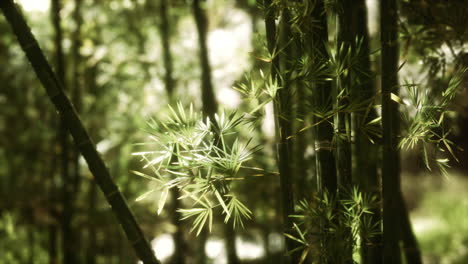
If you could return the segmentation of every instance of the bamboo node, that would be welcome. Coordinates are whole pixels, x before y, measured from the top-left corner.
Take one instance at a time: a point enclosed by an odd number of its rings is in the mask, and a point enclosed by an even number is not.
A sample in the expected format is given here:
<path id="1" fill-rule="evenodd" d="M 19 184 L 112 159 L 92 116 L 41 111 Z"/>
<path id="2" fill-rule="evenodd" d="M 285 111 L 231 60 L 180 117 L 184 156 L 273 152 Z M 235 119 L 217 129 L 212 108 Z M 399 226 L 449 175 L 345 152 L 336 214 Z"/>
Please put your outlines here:
<path id="1" fill-rule="evenodd" d="M 119 188 L 115 188 L 114 190 L 109 193 L 105 195 L 107 199 L 108 198 L 110 200 L 112 196 L 113 196 L 120 193 L 118 189 Z"/>
<path id="2" fill-rule="evenodd" d="M 321 141 L 316 141 L 315 144 L 315 151 L 325 150 L 329 150 L 329 151 L 333 150 L 333 148 L 331 142 L 328 140 L 323 140 Z"/>

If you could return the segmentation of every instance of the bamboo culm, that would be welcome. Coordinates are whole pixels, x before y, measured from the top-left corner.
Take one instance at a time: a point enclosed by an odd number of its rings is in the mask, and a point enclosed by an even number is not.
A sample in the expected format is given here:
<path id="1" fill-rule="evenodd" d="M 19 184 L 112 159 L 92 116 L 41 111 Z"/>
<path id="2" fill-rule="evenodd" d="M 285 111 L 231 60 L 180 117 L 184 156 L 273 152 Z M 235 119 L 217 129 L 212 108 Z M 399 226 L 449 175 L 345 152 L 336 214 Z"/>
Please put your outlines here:
<path id="1" fill-rule="evenodd" d="M 283 228 L 285 233 L 291 233 L 292 229 L 292 219 L 288 216 L 294 213 L 293 195 L 292 190 L 291 171 L 290 150 L 288 137 L 290 133 L 290 127 L 289 120 L 287 120 L 282 116 L 289 91 L 283 88 L 278 91 L 277 98 L 274 103 L 274 108 L 277 144 L 277 161 L 280 179 L 281 198 L 283 221 Z M 274 13 L 272 9 L 272 0 L 265 0 L 264 5 L 266 9 L 265 14 L 265 21 L 267 44 L 269 52 L 273 54 L 275 49 L 277 34 Z M 280 63 L 278 55 L 274 57 L 271 63 L 271 75 L 273 80 L 280 81 Z M 286 250 L 293 250 L 296 246 L 294 241 L 288 239 L 286 242 Z M 295 263 L 293 260 L 294 256 L 286 256 L 285 254 L 284 264 Z M 287 13 L 282 14 L 287 16 L 282 18 L 280 23 L 283 28 L 283 34 L 285 27 L 284 23 L 288 22 Z"/>
<path id="2" fill-rule="evenodd" d="M 380 13 L 382 55 L 381 73 L 382 109 L 382 126 L 383 134 L 382 138 L 383 144 L 382 185 L 383 207 L 383 264 L 397 264 L 401 263 L 401 256 L 399 244 L 400 233 L 399 200 L 397 195 L 400 191 L 400 186 L 398 141 L 398 104 L 390 98 L 392 94 L 398 95 L 398 47 L 397 34 L 398 30 L 397 21 L 397 0 L 384 0 L 381 2 Z"/>
<path id="3" fill-rule="evenodd" d="M 2 0 L 0 3 L 0 8 L 7 20 L 10 24 L 21 46 L 49 97 L 59 114 L 63 119 L 77 146 L 86 161 L 91 172 L 111 207 L 113 212 L 122 226 L 126 235 L 136 254 L 144 264 L 160 264 L 156 257 L 131 211 L 125 199 L 114 182 L 77 114 L 72 104 L 63 91 L 63 87 L 52 70 L 50 66 L 25 20 L 19 12 L 12 0 Z"/>

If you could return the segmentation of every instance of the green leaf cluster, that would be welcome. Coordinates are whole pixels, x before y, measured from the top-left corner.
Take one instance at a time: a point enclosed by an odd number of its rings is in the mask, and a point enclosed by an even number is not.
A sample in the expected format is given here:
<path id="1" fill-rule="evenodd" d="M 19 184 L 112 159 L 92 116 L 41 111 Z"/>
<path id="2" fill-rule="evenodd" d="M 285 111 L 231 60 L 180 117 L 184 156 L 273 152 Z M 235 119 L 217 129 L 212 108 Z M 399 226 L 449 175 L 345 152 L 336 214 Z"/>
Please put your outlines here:
<path id="1" fill-rule="evenodd" d="M 202 115 L 194 110 L 192 105 L 187 112 L 180 102 L 175 109 L 169 106 L 169 114 L 163 122 L 152 119 L 148 124 L 149 142 L 139 144 L 151 149 L 133 153 L 133 155 L 139 156 L 144 163 L 143 169 L 149 169 L 152 173 L 134 172 L 135 174 L 155 182 L 157 187 L 148 191 L 136 199 L 141 200 L 147 198 L 149 194 L 157 191 L 161 192 L 158 203 L 158 215 L 162 211 L 168 197 L 169 189 L 177 187 L 182 195 L 178 199 L 184 200 L 186 208 L 177 209 L 182 215 L 182 220 L 189 219 L 194 219 L 192 223 L 192 231 L 196 230 L 197 236 L 206 224 L 212 229 L 214 211 L 218 208 L 224 216 L 225 224 L 232 218 L 234 227 L 243 225 L 243 220 L 251 218 L 252 212 L 235 195 L 231 190 L 231 181 L 244 179 L 239 172 L 243 169 L 247 169 L 244 165 L 260 147 L 249 147 L 250 140 L 244 143 L 237 137 L 236 128 L 244 122 L 243 117 L 235 112 L 224 112 L 215 116 L 215 120 L 203 119 Z"/>

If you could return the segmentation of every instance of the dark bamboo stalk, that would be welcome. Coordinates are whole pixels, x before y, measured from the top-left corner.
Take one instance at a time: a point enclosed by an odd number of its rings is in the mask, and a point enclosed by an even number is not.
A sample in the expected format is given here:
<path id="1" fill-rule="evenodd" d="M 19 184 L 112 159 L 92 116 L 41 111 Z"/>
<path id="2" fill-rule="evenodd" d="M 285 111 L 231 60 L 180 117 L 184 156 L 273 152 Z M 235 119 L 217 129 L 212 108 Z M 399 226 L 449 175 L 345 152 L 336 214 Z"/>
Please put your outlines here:
<path id="1" fill-rule="evenodd" d="M 378 198 L 375 208 L 372 208 L 371 223 L 378 225 L 381 221 L 380 199 L 381 195 L 380 189 L 379 178 L 377 171 L 378 146 L 372 143 L 367 136 L 363 133 L 362 126 L 377 117 L 376 111 L 372 108 L 367 112 L 368 110 L 356 111 L 354 118 L 355 147 L 353 156 L 356 161 L 355 176 L 358 183 L 362 186 L 364 191 Z M 365 0 L 356 0 L 352 6 L 352 11 L 353 19 L 352 24 L 357 36 L 362 39 L 361 50 L 359 61 L 361 71 L 354 72 L 357 86 L 352 92 L 352 98 L 361 102 L 373 103 L 373 99 L 375 92 L 371 76 L 372 73 L 370 60 L 369 35 L 367 25 L 367 9 Z M 361 242 L 361 257 L 363 264 L 375 264 L 382 263 L 382 234 L 377 234 Z"/>
<path id="2" fill-rule="evenodd" d="M 207 44 L 208 24 L 208 19 L 203 6 L 205 2 L 204 0 L 194 0 L 192 3 L 192 9 L 196 27 L 197 28 L 199 47 L 199 58 L 202 70 L 201 77 L 202 103 L 202 112 L 205 117 L 209 117 L 211 121 L 216 125 L 215 115 L 218 110 L 218 105 L 214 91 L 214 87 L 212 83 L 211 68 L 209 57 Z M 197 263 L 206 263 L 207 259 L 205 248 L 206 243 L 209 237 L 207 229 L 202 231 L 198 239 L 197 252 L 198 250 L 197 259 Z"/>
<path id="3" fill-rule="evenodd" d="M 173 92 L 175 88 L 174 86 L 173 71 L 173 63 L 172 54 L 170 48 L 170 20 L 168 10 L 168 5 L 167 0 L 160 0 L 160 12 L 161 18 L 160 29 L 162 45 L 163 53 L 163 59 L 165 71 L 164 77 L 164 81 L 165 85 L 169 98 L 172 98 Z"/>
<path id="4" fill-rule="evenodd" d="M 88 196 L 89 214 L 90 212 L 87 231 L 87 243 L 86 254 L 85 259 L 87 264 L 95 264 L 97 255 L 97 230 L 96 225 L 94 219 L 95 214 L 96 216 L 96 212 L 97 194 L 96 185 L 94 181 L 90 180 L 88 190 Z"/>
<path id="5" fill-rule="evenodd" d="M 336 192 L 338 184 L 335 160 L 333 152 L 333 146 L 332 144 L 334 132 L 333 123 L 333 118 L 329 117 L 322 121 L 317 126 L 315 146 L 317 163 L 317 171 L 319 183 L 318 186 L 320 191 L 326 190 L 331 194 Z M 319 53 L 312 56 L 318 60 L 314 63 L 325 63 L 327 60 L 327 52 L 324 44 L 328 39 L 327 18 L 324 9 L 324 2 L 322 1 L 316 1 L 316 6 L 312 14 L 313 19 L 317 20 L 319 25 L 311 35 L 316 37 L 312 37 L 313 52 Z M 330 81 L 315 82 L 315 105 L 321 109 L 329 112 L 332 108 L 332 89 Z"/>
<path id="6" fill-rule="evenodd" d="M 218 105 L 216 99 L 211 76 L 211 69 L 207 45 L 207 41 L 208 21 L 204 10 L 202 6 L 205 0 L 193 0 L 192 5 L 193 12 L 196 26 L 198 34 L 199 48 L 199 56 L 202 69 L 202 84 L 201 82 L 202 90 L 202 100 L 203 104 L 202 106 L 204 114 L 210 117 L 210 119 L 214 120 L 214 115 L 217 111 Z"/>
<path id="7" fill-rule="evenodd" d="M 337 16 L 337 43 L 338 49 L 341 49 L 340 59 L 347 71 L 342 72 L 337 76 L 336 83 L 337 93 L 342 94 L 337 99 L 337 106 L 339 110 L 337 121 L 338 132 L 337 143 L 337 167 L 338 178 L 340 182 L 340 187 L 346 190 L 350 188 L 352 184 L 352 162 L 351 139 L 351 113 L 345 111 L 351 100 L 358 100 L 354 98 L 350 99 L 351 95 L 358 86 L 353 82 L 354 74 L 352 67 L 344 54 L 355 56 L 356 48 L 354 44 L 355 33 L 355 27 L 353 27 L 353 6 L 356 3 L 344 0 L 339 0 L 339 10 Z M 343 256 L 342 263 L 354 263 L 353 258 L 353 250 L 352 231 L 350 227 L 343 226 L 343 239 L 346 239 L 346 243 L 341 244 L 343 247 L 339 250 L 343 252 Z M 345 192 L 339 191 L 339 197 L 346 199 Z M 343 208 L 343 204 L 338 204 Z"/>
<path id="8" fill-rule="evenodd" d="M 72 36 L 72 47 L 71 52 L 73 64 L 71 81 L 72 95 L 72 100 L 77 112 L 80 113 L 82 108 L 82 91 L 80 81 L 82 78 L 82 64 L 83 66 L 82 58 L 80 54 L 80 49 L 82 45 L 81 25 L 84 23 L 81 14 L 81 9 L 83 0 L 75 0 L 75 8 L 72 16 L 75 23 L 75 29 Z M 72 169 L 69 184 L 70 185 L 69 192 L 72 200 L 70 204 L 70 214 L 75 216 L 77 197 L 81 188 L 81 174 L 79 161 L 80 155 L 79 151 L 75 146 L 72 150 Z M 76 252 L 77 262 L 81 261 L 81 256 L 80 252 L 83 250 L 80 244 L 82 237 L 81 232 L 77 232 L 73 229 L 74 251 Z"/>
<path id="9" fill-rule="evenodd" d="M 380 10 L 381 39 L 382 51 L 381 74 L 382 104 L 383 153 L 382 176 L 383 216 L 383 263 L 388 263 L 397 264 L 401 263 L 401 256 L 399 244 L 400 236 L 400 223 L 398 195 L 400 191 L 399 158 L 398 147 L 398 129 L 399 125 L 398 114 L 398 104 L 391 99 L 391 93 L 398 95 L 398 66 L 399 54 L 398 49 L 397 0 L 382 0 Z"/>
<path id="10" fill-rule="evenodd" d="M 337 99 L 337 104 L 339 111 L 337 121 L 338 133 L 339 135 L 337 139 L 337 166 L 338 178 L 342 187 L 350 186 L 352 179 L 351 154 L 351 114 L 342 110 L 350 103 L 349 96 L 352 84 L 351 81 L 350 71 L 346 71 L 337 76 L 337 93 L 342 93 L 342 97 Z M 342 52 L 352 48 L 352 42 L 354 41 L 354 37 L 352 25 L 352 15 L 351 11 L 354 4 L 349 1 L 344 0 L 340 0 L 340 11 L 338 15 L 337 46 L 342 48 Z M 345 67 L 350 67 L 345 60 Z M 353 53 L 353 50 L 348 51 Z"/>
<path id="11" fill-rule="evenodd" d="M 224 231 L 226 239 L 226 250 L 227 254 L 228 264 L 239 264 L 241 263 L 239 259 L 237 254 L 236 241 L 236 233 L 233 227 L 230 223 L 226 223 L 224 226 Z"/>
<path id="12" fill-rule="evenodd" d="M 137 255 L 145 264 L 160 263 L 156 258 L 149 243 L 145 238 L 141 229 L 122 195 L 110 175 L 103 161 L 100 157 L 94 145 L 72 105 L 63 91 L 63 85 L 58 81 L 57 77 L 51 68 L 30 29 L 21 15 L 15 6 L 12 0 L 4 0 L 0 2 L 0 8 L 10 24 L 22 48 L 30 62 L 44 88 L 59 114 L 63 119 L 75 142 L 86 161 L 97 183 L 103 192 L 115 215 L 122 226 L 127 236 Z"/>
<path id="13" fill-rule="evenodd" d="M 82 58 L 79 50 L 81 49 L 82 43 L 81 26 L 83 22 L 83 19 L 81 15 L 81 7 L 84 0 L 75 0 L 75 9 L 73 13 L 73 19 L 75 23 L 75 29 L 72 36 L 72 49 L 71 49 L 73 64 L 72 82 L 71 86 L 73 90 L 72 91 L 72 95 L 73 103 L 77 112 L 80 113 L 82 106 L 82 94 L 80 82 L 82 78 Z M 79 168 L 78 164 L 79 152 L 75 149 L 73 157 L 74 173 L 75 182 L 74 187 L 76 188 L 78 187 L 76 181 L 80 180 L 79 179 Z"/>
<path id="14" fill-rule="evenodd" d="M 159 29 L 161 36 L 165 72 L 164 77 L 164 82 L 170 105 L 174 103 L 174 98 L 175 84 L 173 76 L 173 61 L 170 42 L 170 20 L 167 0 L 161 0 L 159 7 L 159 13 L 161 17 L 161 21 L 159 25 Z M 178 188 L 171 188 L 171 199 L 172 203 L 171 212 L 171 218 L 172 224 L 177 228 L 173 235 L 175 249 L 170 262 L 176 264 L 182 264 L 186 262 L 184 257 L 186 250 L 186 244 L 184 240 L 183 229 L 183 224 L 181 220 L 182 214 L 176 210 L 180 208 L 180 192 Z M 172 159 L 176 158 L 174 155 Z"/>
<path id="15" fill-rule="evenodd" d="M 283 231 L 286 233 L 292 233 L 292 219 L 288 216 L 294 214 L 293 193 L 291 175 L 291 162 L 289 141 L 288 138 L 291 134 L 290 120 L 287 119 L 288 112 L 287 112 L 289 96 L 288 84 L 281 81 L 280 68 L 284 68 L 286 64 L 281 64 L 280 58 L 275 55 L 271 63 L 271 73 L 272 79 L 278 82 L 283 88 L 278 90 L 274 104 L 275 124 L 277 148 L 277 163 L 279 172 L 283 225 Z M 276 45 L 277 41 L 277 31 L 275 22 L 274 9 L 271 0 L 264 0 L 265 12 L 265 20 L 267 44 L 270 53 L 274 55 L 277 49 Z M 282 36 L 280 43 L 285 44 L 287 34 L 287 24 L 289 21 L 289 15 L 287 11 L 283 10 L 280 24 Z M 285 251 L 292 251 L 296 246 L 293 240 L 287 239 Z M 285 255 L 283 263 L 296 263 L 291 256 Z"/>
<path id="16" fill-rule="evenodd" d="M 70 161 L 69 157 L 70 151 L 69 140 L 69 136 L 67 132 L 66 123 L 62 116 L 60 121 L 59 134 L 59 139 L 61 147 L 60 160 L 61 158 L 61 170 L 62 184 L 61 188 L 62 192 L 62 203 L 61 226 L 63 258 L 64 263 L 68 263 L 72 264 L 76 262 L 76 257 L 74 247 L 74 240 L 73 230 L 71 225 L 72 217 L 72 210 L 70 172 Z M 60 12 L 62 8 L 62 2 L 59 0 L 52 0 L 51 7 L 53 25 L 55 33 L 54 43 L 55 47 L 56 70 L 58 81 L 63 84 L 65 83 L 65 62 L 62 42 L 63 40 L 63 32 L 61 24 L 61 19 Z"/>
<path id="17" fill-rule="evenodd" d="M 44 178 L 48 178 L 49 183 L 48 190 L 49 212 L 53 219 L 53 221 L 49 224 L 48 229 L 48 252 L 49 264 L 58 264 L 58 257 L 57 244 L 58 230 L 56 220 L 56 214 L 57 216 L 56 207 L 56 190 L 57 188 L 55 178 L 56 180 L 57 158 L 58 158 L 55 153 L 55 149 L 56 139 L 54 138 L 51 144 L 51 148 L 50 163 L 48 163 L 49 169 L 45 173 Z M 57 127 L 56 123 L 51 120 L 50 119 L 49 124 L 54 127 Z"/>
<path id="18" fill-rule="evenodd" d="M 399 196 L 400 207 L 399 207 L 401 211 L 399 215 L 401 218 L 401 240 L 403 244 L 403 252 L 407 263 L 416 264 L 423 264 L 421 251 L 419 247 L 417 239 L 413 231 L 411 224 L 409 215 L 406 204 L 403 195 L 400 191 Z"/>

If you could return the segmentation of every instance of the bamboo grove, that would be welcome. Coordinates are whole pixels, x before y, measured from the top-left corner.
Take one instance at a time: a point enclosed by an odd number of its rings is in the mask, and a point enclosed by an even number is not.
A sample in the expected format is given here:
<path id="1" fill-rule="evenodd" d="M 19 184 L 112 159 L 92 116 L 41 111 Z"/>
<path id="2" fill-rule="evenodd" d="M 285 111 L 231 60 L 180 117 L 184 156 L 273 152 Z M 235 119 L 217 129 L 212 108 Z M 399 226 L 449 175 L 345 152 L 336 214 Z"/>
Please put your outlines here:
<path id="1" fill-rule="evenodd" d="M 414 23 L 405 12 L 414 7 L 408 1 L 378 0 L 378 18 L 368 16 L 368 5 L 365 0 L 310 0 L 296 1 L 274 0 L 238 1 L 234 4 L 252 16 L 252 28 L 257 34 L 251 55 L 251 68 L 231 84 L 243 98 L 238 109 L 223 109 L 209 47 L 210 19 L 205 1 L 138 1 L 140 15 L 146 14 L 150 22 L 131 20 L 127 25 L 139 44 L 135 49 L 142 55 L 148 49 L 144 34 L 138 23 L 154 26 L 159 37 L 161 53 L 156 62 L 139 61 L 142 79 L 151 75 L 148 64 L 159 63 L 163 97 L 156 100 L 162 110 L 146 120 L 145 124 L 127 124 L 129 130 L 143 130 L 145 136 L 124 159 L 138 158 L 138 166 L 130 170 L 131 177 L 125 181 L 117 176 L 121 171 L 107 166 L 92 139 L 98 135 L 85 119 L 100 108 L 98 100 L 89 106 L 89 98 L 99 95 L 98 69 L 106 62 L 90 63 L 96 54 L 86 58 L 82 55 L 86 1 L 74 0 L 73 20 L 75 25 L 69 47 L 64 47 L 63 0 L 51 0 L 51 21 L 54 39 L 53 60 L 48 60 L 14 0 L 0 0 L 0 8 L 27 59 L 59 116 L 45 122 L 57 135 L 58 152 L 51 146 L 49 150 L 57 154 L 53 164 L 61 170 L 49 174 L 50 190 L 61 193 L 52 199 L 60 200 L 60 225 L 48 225 L 49 263 L 103 263 L 96 259 L 99 229 L 93 224 L 84 225 L 88 233 L 84 237 L 77 228 L 77 219 L 84 213 L 91 223 L 98 211 L 98 187 L 135 254 L 126 260 L 163 264 L 149 240 L 170 226 L 174 249 L 168 263 L 210 263 L 205 248 L 212 233 L 224 238 L 227 264 L 243 263 L 236 238 L 252 229 L 261 230 L 267 253 L 261 261 L 244 263 L 353 263 L 374 264 L 423 263 L 423 257 L 410 220 L 409 208 L 402 191 L 402 152 L 412 150 L 421 153 L 423 166 L 429 171 L 446 175 L 449 161 L 457 161 L 458 148 L 451 138 L 451 106 L 466 83 L 466 64 L 459 63 L 443 76 L 444 83 L 431 80 L 431 89 L 402 79 L 400 75 L 411 42 L 410 23 Z M 186 72 L 177 68 L 184 56 L 175 52 L 176 27 L 183 16 L 191 16 L 197 48 L 198 102 L 187 98 Z M 135 218 L 134 203 L 124 198 L 136 194 L 136 203 L 147 201 L 156 205 L 156 212 L 145 213 L 155 224 L 143 224 Z M 279 254 L 268 253 L 270 234 L 281 233 Z M 464 38 L 454 48 L 446 37 L 454 58 L 463 57 Z M 145 185 L 132 193 L 124 184 L 142 179 Z M 272 118 L 274 135 L 268 138 L 264 127 L 268 117 Z M 368 22 L 380 25 L 378 38 L 371 38 Z M 90 39 L 96 43 L 103 42 L 101 29 L 96 27 Z M 82 155 L 93 178 L 88 180 L 80 163 Z M 432 65 L 435 77 L 441 69 L 438 61 Z M 123 145 L 131 145 L 135 140 L 125 135 Z M 80 211 L 82 200 L 87 200 L 85 212 Z M 428 48 L 415 46 L 420 53 L 426 52 Z M 86 243 L 68 243 L 86 238 Z M 137 95 L 138 100 L 144 101 L 145 97 Z M 62 252 L 57 252 L 59 240 Z"/>

